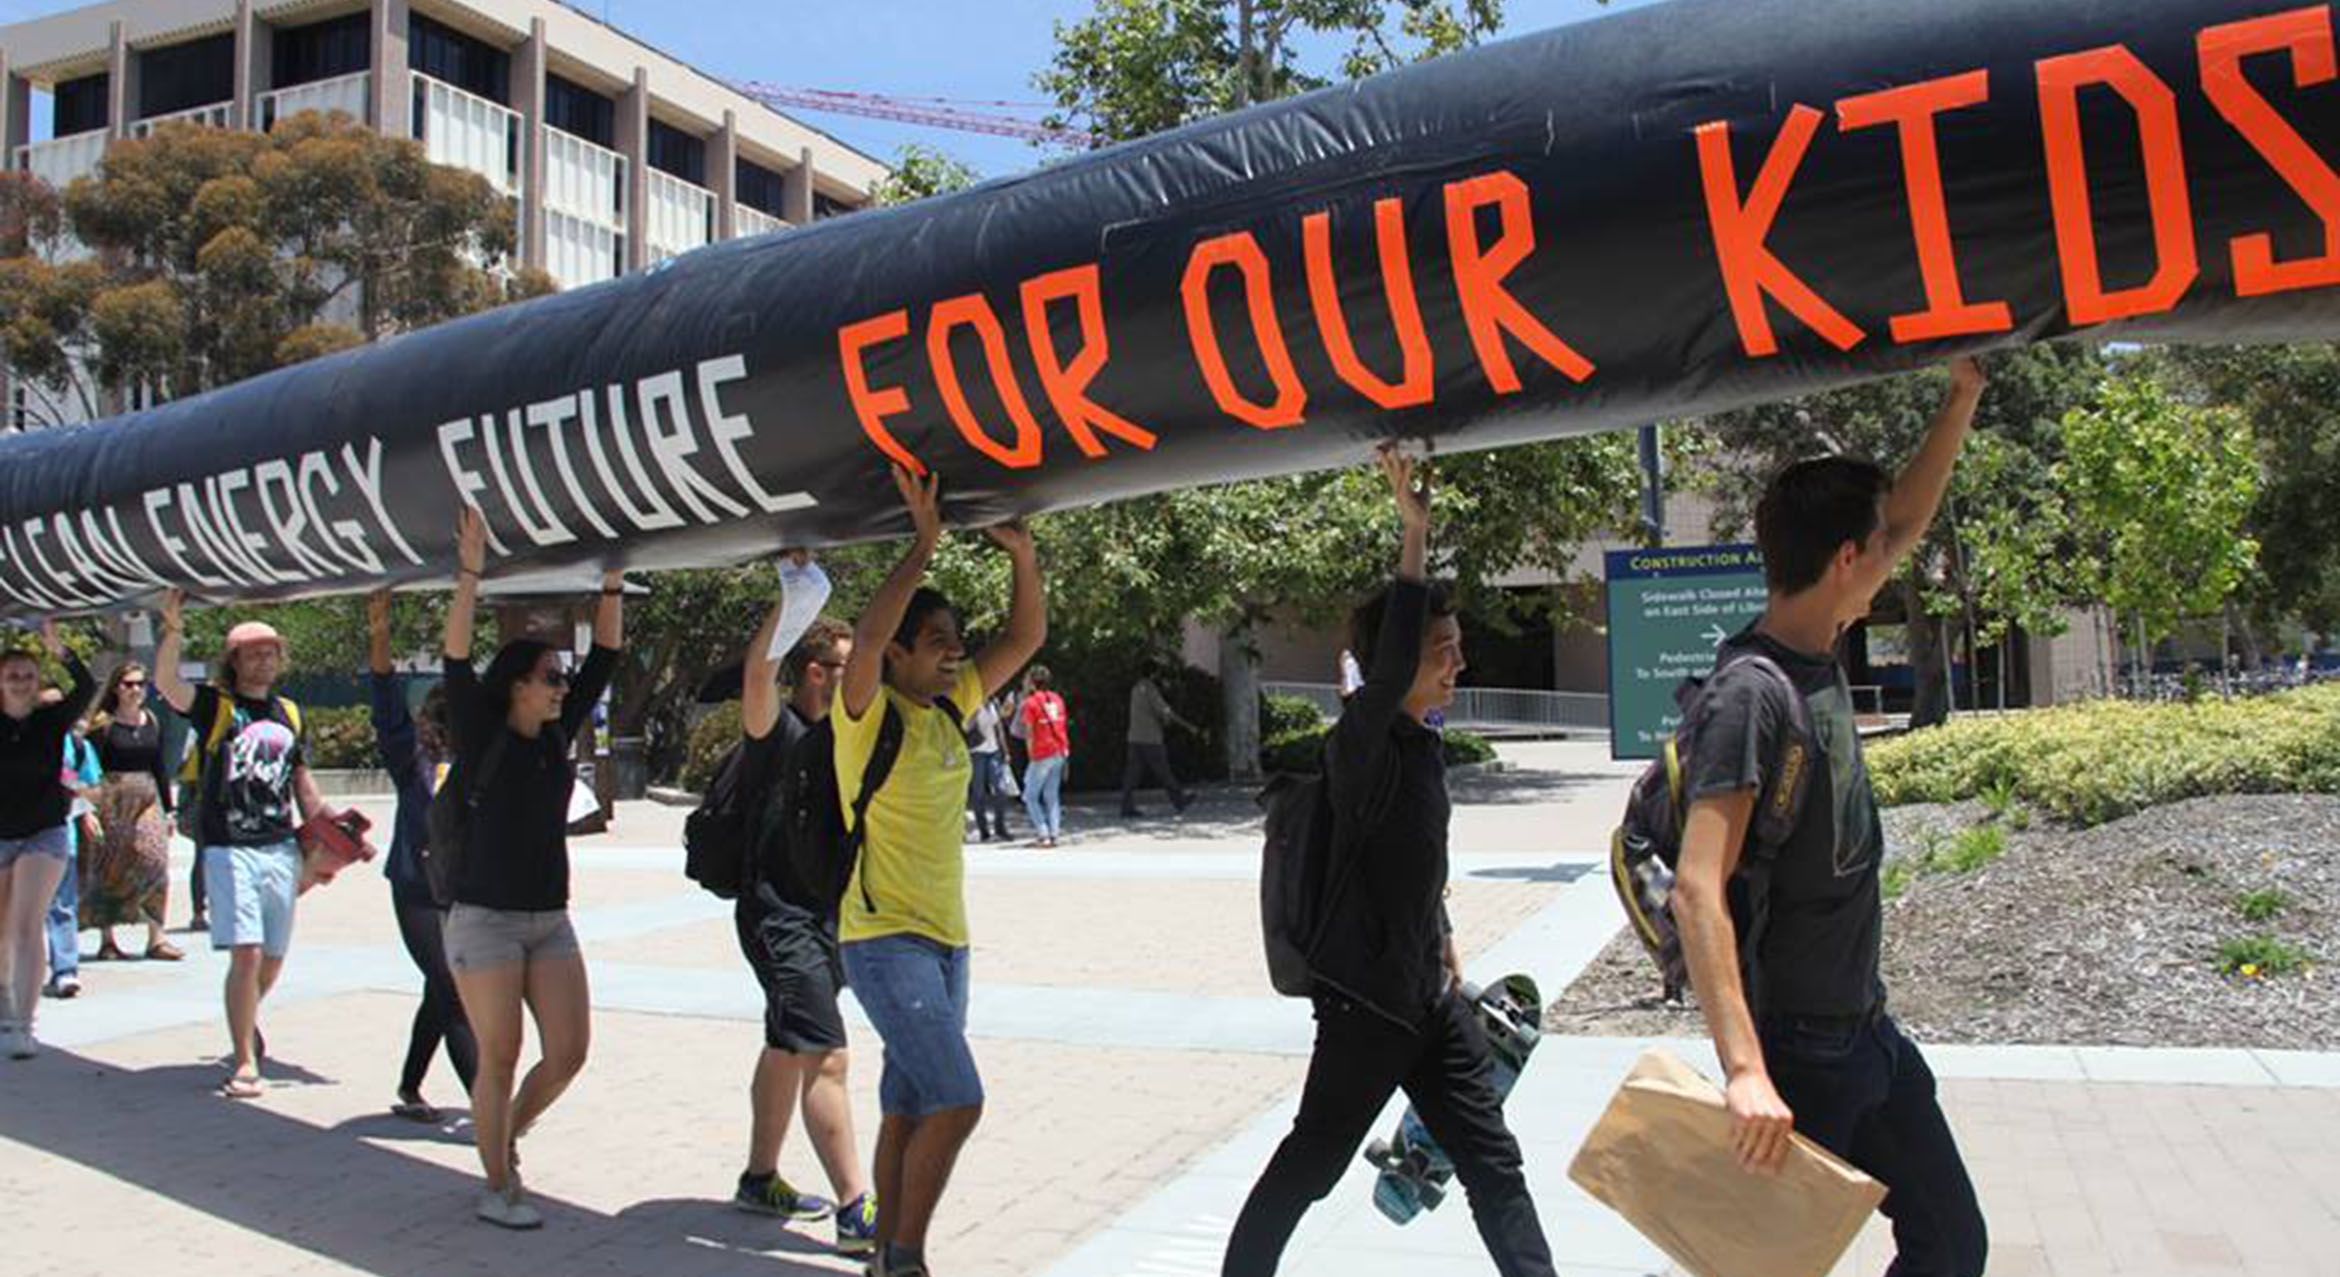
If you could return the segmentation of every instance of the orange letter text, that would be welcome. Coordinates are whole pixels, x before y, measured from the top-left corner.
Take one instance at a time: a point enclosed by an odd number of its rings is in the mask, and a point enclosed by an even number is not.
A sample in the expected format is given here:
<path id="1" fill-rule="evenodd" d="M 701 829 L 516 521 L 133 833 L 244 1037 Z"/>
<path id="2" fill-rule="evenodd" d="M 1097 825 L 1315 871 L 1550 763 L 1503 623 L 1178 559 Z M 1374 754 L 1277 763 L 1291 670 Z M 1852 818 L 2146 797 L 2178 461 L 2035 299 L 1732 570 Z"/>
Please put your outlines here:
<path id="1" fill-rule="evenodd" d="M 1978 71 L 1844 99 L 1836 104 L 1841 128 L 1846 131 L 1886 123 L 1898 125 L 1908 207 L 1927 303 L 1925 311 L 1893 317 L 1889 323 L 1895 342 L 1906 343 L 2012 329 L 2012 313 L 2004 302 L 1970 303 L 1963 299 L 1946 205 L 1934 117 L 1943 112 L 1988 101 L 1988 72 Z"/>
<path id="2" fill-rule="evenodd" d="M 1109 346 L 1102 308 L 1099 267 L 1092 264 L 1048 273 L 1026 281 L 1021 288 L 1023 316 L 1033 357 L 1048 401 L 1083 454 L 1093 459 L 1105 455 L 1106 448 L 1096 435 L 1100 430 L 1144 449 L 1152 449 L 1157 436 L 1094 402 L 1087 389 L 1107 361 Z M 1060 357 L 1048 321 L 1049 304 L 1064 299 L 1074 300 L 1082 343 L 1069 365 Z"/>
<path id="3" fill-rule="evenodd" d="M 1331 363 L 1345 382 L 1385 411 L 1428 404 L 1434 396 L 1434 365 L 1415 293 L 1407 245 L 1402 200 L 1390 198 L 1375 202 L 1376 233 L 1384 291 L 1403 359 L 1402 381 L 1394 385 L 1381 379 L 1358 358 L 1342 306 L 1332 257 L 1329 213 L 1311 214 L 1303 220 L 1306 271 L 1314 314 Z"/>
<path id="4" fill-rule="evenodd" d="M 1700 125 L 1696 131 L 1704 190 L 1718 260 L 1744 349 L 1751 358 L 1775 355 L 1779 347 L 1766 310 L 1767 293 L 1840 350 L 1849 350 L 1866 338 L 1864 332 L 1824 300 L 1774 255 L 1765 243 L 1793 178 L 1824 116 L 1817 110 L 1800 104 L 1791 109 L 1746 201 L 1740 201 L 1727 120 Z"/>
<path id="5" fill-rule="evenodd" d="M 1260 429 L 1284 428 L 1302 423 L 1307 395 L 1292 362 L 1274 308 L 1269 264 L 1252 234 L 1236 232 L 1201 242 L 1194 250 L 1184 274 L 1181 288 L 1191 344 L 1202 372 L 1220 409 L 1229 415 Z M 1234 383 L 1219 342 L 1207 291 L 1212 273 L 1222 265 L 1234 265 L 1243 278 L 1250 321 L 1277 393 L 1274 402 L 1262 406 L 1245 399 Z"/>
<path id="6" fill-rule="evenodd" d="M 2199 273 L 2175 100 L 2172 90 L 2124 46 L 2114 45 L 2040 61 L 2037 70 L 2050 191 L 2069 316 L 2075 325 L 2089 325 L 2168 310 L 2180 299 Z M 2141 286 L 2108 292 L 2103 285 L 2078 109 L 2078 92 L 2082 87 L 2102 84 L 2117 93 L 2137 115 L 2158 263 L 2153 278 Z"/>
<path id="7" fill-rule="evenodd" d="M 1507 333 L 1575 381 L 1583 382 L 1595 367 L 1524 308 L 1503 286 L 1503 280 L 1534 250 L 1535 240 L 1527 186 L 1511 173 L 1499 172 L 1447 184 L 1445 196 L 1450 253 L 1462 311 L 1485 376 L 1499 393 L 1515 393 L 1522 388 L 1504 339 Z M 1491 248 L 1480 244 L 1476 213 L 1487 204 L 1498 207 L 1502 231 Z"/>
<path id="8" fill-rule="evenodd" d="M 907 311 L 897 310 L 839 328 L 838 336 L 841 364 L 851 402 L 863 430 L 873 443 L 897 464 L 917 475 L 926 474 L 926 467 L 901 444 L 884 425 L 884 418 L 908 411 L 910 405 L 907 393 L 898 386 L 872 390 L 863 360 L 863 352 L 871 346 L 904 338 L 909 330 Z"/>
<path id="9" fill-rule="evenodd" d="M 2294 84 L 2302 89 L 2335 79 L 2335 49 L 2329 8 L 2319 5 L 2205 29 L 2198 38 L 2204 91 L 2219 111 L 2304 199 L 2324 224 L 2325 246 L 2322 256 L 2277 263 L 2271 234 L 2261 233 L 2237 237 L 2230 244 L 2237 294 L 2244 297 L 2340 284 L 2340 177 L 2247 80 L 2240 69 L 2243 57 L 2286 48 L 2291 50 Z"/>

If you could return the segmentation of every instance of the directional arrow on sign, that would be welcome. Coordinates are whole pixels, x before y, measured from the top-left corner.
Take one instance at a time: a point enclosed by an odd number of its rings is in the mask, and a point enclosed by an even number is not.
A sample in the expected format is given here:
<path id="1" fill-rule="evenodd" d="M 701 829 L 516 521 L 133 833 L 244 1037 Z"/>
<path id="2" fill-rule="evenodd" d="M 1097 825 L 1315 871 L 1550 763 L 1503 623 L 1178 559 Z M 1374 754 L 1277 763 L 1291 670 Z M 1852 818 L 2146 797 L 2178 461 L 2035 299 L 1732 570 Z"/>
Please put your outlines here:
<path id="1" fill-rule="evenodd" d="M 1720 646 L 1729 636 L 1719 624 L 1711 625 L 1706 631 L 1702 632 L 1701 637 L 1713 645 Z"/>

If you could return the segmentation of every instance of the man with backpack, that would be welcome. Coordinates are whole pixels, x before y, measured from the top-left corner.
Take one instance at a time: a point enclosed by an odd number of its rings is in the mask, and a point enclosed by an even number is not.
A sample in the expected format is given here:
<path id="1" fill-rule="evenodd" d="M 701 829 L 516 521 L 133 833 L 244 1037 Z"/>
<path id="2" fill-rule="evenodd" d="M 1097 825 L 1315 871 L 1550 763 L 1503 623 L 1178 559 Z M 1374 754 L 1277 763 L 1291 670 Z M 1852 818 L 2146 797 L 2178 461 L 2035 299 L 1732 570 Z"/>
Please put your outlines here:
<path id="1" fill-rule="evenodd" d="M 825 722 L 854 640 L 849 629 L 830 618 L 816 618 L 775 670 L 769 649 L 785 604 L 776 604 L 750 642 L 745 656 L 741 704 L 742 740 L 737 776 L 744 787 L 747 852 L 734 915 L 741 950 L 765 995 L 765 1037 L 751 1083 L 751 1127 L 747 1164 L 736 1185 L 734 1204 L 740 1210 L 798 1220 L 834 1217 L 837 1250 L 845 1254 L 867 1254 L 875 1245 L 876 1201 L 865 1189 L 855 1144 L 847 1085 L 849 1058 L 839 996 L 844 981 L 836 931 L 836 900 L 806 883 L 793 865 L 782 804 L 788 791 L 781 781 L 802 748 L 831 748 Z M 776 1170 L 792 1116 L 800 1108 L 809 1140 L 836 1195 L 835 1203 L 795 1189 Z M 784 704 L 779 687 L 784 681 L 791 690 Z"/>
<path id="2" fill-rule="evenodd" d="M 1716 670 L 1688 706 L 1680 749 L 1688 804 L 1670 907 L 1690 976 L 1722 1063 L 1736 1152 L 1750 1172 L 1776 1172 L 1796 1130 L 1888 1184 L 1883 1211 L 1894 1223 L 1897 1277 L 1969 1277 L 1984 1271 L 1986 1226 L 1923 1056 L 1888 1016 L 1880 970 L 1882 832 L 1875 797 L 1864 764 L 1839 643 L 1935 518 L 1984 386 L 1979 365 L 1963 358 L 1951 366 L 1952 388 L 1917 454 L 1896 479 L 1870 462 L 1835 456 L 1793 464 L 1770 483 L 1754 516 L 1770 595 L 1764 616 L 1722 646 Z M 1757 836 L 1776 806 L 1787 818 L 1778 838 Z M 1810 766 L 1784 769 L 1777 760 L 1800 749 Z"/>
<path id="3" fill-rule="evenodd" d="M 1013 584 L 1008 619 L 996 638 L 969 659 L 951 601 L 922 582 L 943 534 L 938 480 L 894 470 L 914 534 L 910 549 L 871 597 L 858 621 L 833 713 L 835 791 L 857 851 L 842 885 L 840 931 L 845 968 L 857 1000 L 885 1045 L 879 1095 L 882 1120 L 874 1161 L 880 1243 L 868 1270 L 877 1277 L 925 1277 L 927 1232 L 958 1156 L 981 1116 L 984 1092 L 966 1031 L 971 959 L 964 892 L 965 812 L 972 766 L 962 727 L 967 713 L 1008 685 L 1046 640 L 1046 601 L 1033 537 L 1019 522 L 987 529 L 1012 562 Z"/>
<path id="4" fill-rule="evenodd" d="M 1448 596 L 1426 580 L 1431 487 L 1415 461 L 1385 445 L 1378 460 L 1394 496 L 1404 532 L 1396 579 L 1351 616 L 1352 641 L 1366 675 L 1331 732 L 1325 761 L 1332 834 L 1320 912 L 1303 946 L 1315 1010 L 1316 1038 L 1297 1119 L 1252 1190 L 1232 1231 L 1222 1270 L 1226 1277 L 1270 1275 L 1305 1210 L 1332 1189 L 1395 1090 L 1404 1089 L 1433 1137 L 1452 1158 L 1490 1257 L 1504 1277 L 1549 1277 L 1555 1269 L 1493 1081 L 1491 1049 L 1475 1012 L 1461 995 L 1462 974 L 1444 907 L 1449 817 L 1442 739 L 1423 720 L 1450 702 L 1464 663 L 1460 626 Z"/>
<path id="5" fill-rule="evenodd" d="M 251 620 L 229 629 L 216 682 L 191 688 L 180 675 L 183 596 L 173 589 L 162 606 L 163 629 L 153 673 L 154 688 L 191 726 L 200 790 L 198 846 L 207 880 L 213 947 L 230 953 L 224 1000 L 234 1059 L 221 1091 L 230 1098 L 249 1099 L 260 1096 L 258 1008 L 281 972 L 292 934 L 302 864 L 296 828 L 324 806 L 305 761 L 300 707 L 272 690 L 285 665 L 284 644 L 275 629 Z"/>

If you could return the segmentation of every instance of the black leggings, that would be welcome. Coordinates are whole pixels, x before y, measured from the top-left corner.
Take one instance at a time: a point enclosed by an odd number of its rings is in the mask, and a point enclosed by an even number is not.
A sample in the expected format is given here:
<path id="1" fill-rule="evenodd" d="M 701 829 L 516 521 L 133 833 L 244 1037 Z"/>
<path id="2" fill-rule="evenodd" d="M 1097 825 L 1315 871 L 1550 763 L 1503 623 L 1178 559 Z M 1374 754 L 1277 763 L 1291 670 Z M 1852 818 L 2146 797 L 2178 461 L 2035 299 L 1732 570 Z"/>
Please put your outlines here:
<path id="1" fill-rule="evenodd" d="M 408 954 L 425 981 L 424 996 L 414 1015 L 409 1048 L 401 1077 L 400 1095 L 418 1094 L 434 1054 L 443 1038 L 449 1058 L 468 1094 L 477 1071 L 477 1044 L 463 1013 L 459 996 L 446 960 L 443 938 L 444 913 L 428 901 L 399 899 L 395 907 L 401 937 Z"/>

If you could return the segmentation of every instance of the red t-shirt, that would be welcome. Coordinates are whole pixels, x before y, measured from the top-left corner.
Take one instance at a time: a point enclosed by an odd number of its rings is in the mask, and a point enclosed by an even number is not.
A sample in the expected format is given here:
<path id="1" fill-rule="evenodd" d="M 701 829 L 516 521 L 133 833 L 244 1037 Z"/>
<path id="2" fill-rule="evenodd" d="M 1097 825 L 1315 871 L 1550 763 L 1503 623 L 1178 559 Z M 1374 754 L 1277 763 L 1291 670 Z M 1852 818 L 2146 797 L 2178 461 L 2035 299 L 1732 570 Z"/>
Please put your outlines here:
<path id="1" fill-rule="evenodd" d="M 1070 753 L 1066 704 L 1057 693 L 1043 690 L 1034 692 L 1026 698 L 1020 712 L 1029 732 L 1029 756 L 1035 759 L 1056 757 Z"/>

